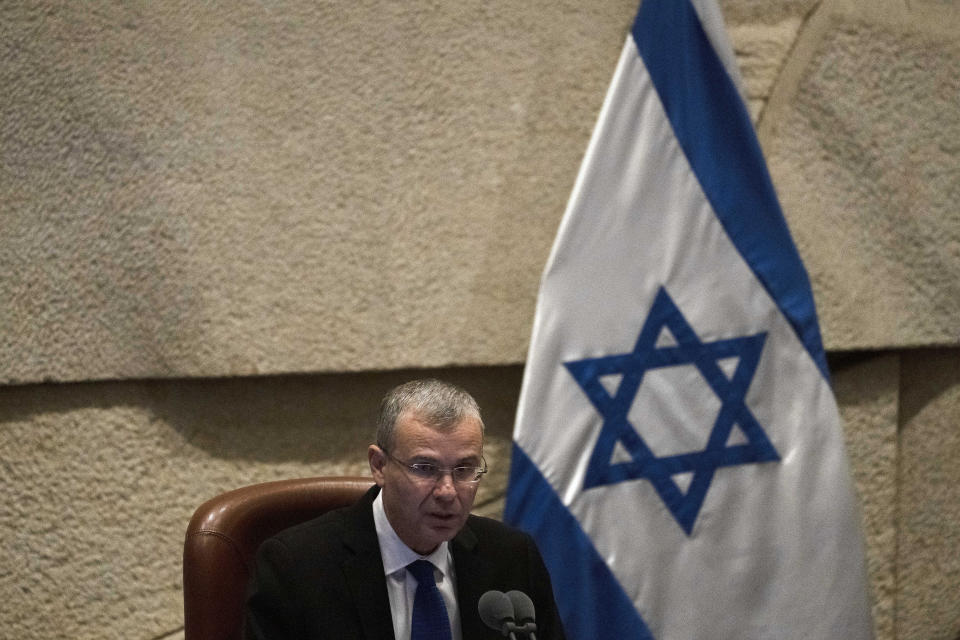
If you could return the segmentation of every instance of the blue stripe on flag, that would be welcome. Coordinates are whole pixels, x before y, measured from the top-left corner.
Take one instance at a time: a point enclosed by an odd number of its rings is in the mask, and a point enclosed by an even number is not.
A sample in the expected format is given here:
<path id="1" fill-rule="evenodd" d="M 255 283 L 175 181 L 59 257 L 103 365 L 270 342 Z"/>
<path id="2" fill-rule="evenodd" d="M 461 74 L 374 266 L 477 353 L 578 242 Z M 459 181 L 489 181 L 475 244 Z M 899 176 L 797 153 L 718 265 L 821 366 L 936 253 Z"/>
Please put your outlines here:
<path id="1" fill-rule="evenodd" d="M 576 520 L 564 506 L 548 482 L 525 452 L 515 442 L 513 449 L 504 520 L 532 534 L 548 568 L 567 637 L 581 639 L 606 637 L 639 640 L 654 640 L 635 607 Z"/>
<path id="2" fill-rule="evenodd" d="M 732 241 L 786 317 L 825 378 L 830 380 L 808 276 L 791 237 L 781 210 L 747 111 L 739 94 L 704 31 L 690 0 L 642 0 L 632 31 L 633 37 L 670 121 L 676 137 L 713 208 Z"/>

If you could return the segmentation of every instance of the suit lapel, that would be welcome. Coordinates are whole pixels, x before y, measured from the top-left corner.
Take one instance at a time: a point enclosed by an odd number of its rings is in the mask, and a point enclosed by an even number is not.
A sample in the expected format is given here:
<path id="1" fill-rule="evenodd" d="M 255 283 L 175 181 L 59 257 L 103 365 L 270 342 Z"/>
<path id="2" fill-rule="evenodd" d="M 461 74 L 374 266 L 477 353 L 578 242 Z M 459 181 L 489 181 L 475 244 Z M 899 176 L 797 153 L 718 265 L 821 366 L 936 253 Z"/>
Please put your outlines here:
<path id="1" fill-rule="evenodd" d="M 480 619 L 477 607 L 480 597 L 489 587 L 491 580 L 487 564 L 481 560 L 477 551 L 477 537 L 470 527 L 468 522 L 450 544 L 456 573 L 457 587 L 457 597 L 460 611 L 462 635 L 463 639 L 473 639 L 487 636 L 492 632 Z"/>
<path id="2" fill-rule="evenodd" d="M 372 640 L 393 639 L 394 635 L 386 581 L 372 514 L 372 503 L 378 492 L 379 487 L 374 487 L 347 513 L 342 541 L 347 552 L 342 568 L 346 582 L 358 611 L 365 638 Z"/>

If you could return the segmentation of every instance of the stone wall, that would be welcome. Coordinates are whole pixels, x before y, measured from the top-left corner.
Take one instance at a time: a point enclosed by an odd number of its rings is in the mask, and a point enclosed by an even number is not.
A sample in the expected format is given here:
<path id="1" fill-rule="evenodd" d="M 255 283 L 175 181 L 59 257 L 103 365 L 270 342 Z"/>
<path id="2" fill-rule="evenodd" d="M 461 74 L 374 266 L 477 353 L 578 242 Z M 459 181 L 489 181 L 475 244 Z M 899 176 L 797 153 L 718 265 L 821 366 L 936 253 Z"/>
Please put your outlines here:
<path id="1" fill-rule="evenodd" d="M 372 412 L 384 390 L 423 373 L 449 378 L 474 392 L 486 412 L 491 473 L 478 502 L 481 514 L 500 514 L 513 418 L 541 271 L 637 3 L 532 2 L 503 6 L 482 2 L 230 2 L 72 3 L 29 0 L 0 6 L 0 474 L 7 498 L 0 508 L 0 635 L 25 638 L 164 638 L 181 634 L 180 548 L 189 514 L 205 498 L 243 484 L 294 476 L 364 472 Z M 742 71 L 743 85 L 787 218 L 811 275 L 862 506 L 878 640 L 954 640 L 960 633 L 960 438 L 960 24 L 960 6 L 951 1 L 727 0 L 721 5 Z"/>

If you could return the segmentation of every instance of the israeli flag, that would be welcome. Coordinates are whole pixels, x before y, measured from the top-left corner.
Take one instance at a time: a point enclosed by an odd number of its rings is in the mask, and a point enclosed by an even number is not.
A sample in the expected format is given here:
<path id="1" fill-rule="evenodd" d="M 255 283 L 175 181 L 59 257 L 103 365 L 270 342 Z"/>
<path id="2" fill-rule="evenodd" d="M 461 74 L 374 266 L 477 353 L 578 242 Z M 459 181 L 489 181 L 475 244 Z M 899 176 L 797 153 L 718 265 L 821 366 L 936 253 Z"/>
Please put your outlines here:
<path id="1" fill-rule="evenodd" d="M 576 639 L 863 639 L 873 637 L 862 534 L 839 421 L 807 275 L 789 233 L 739 90 L 735 63 L 718 8 L 712 0 L 643 0 L 615 72 L 544 273 L 518 412 L 505 520 L 533 533 L 546 559 L 569 637 Z"/>

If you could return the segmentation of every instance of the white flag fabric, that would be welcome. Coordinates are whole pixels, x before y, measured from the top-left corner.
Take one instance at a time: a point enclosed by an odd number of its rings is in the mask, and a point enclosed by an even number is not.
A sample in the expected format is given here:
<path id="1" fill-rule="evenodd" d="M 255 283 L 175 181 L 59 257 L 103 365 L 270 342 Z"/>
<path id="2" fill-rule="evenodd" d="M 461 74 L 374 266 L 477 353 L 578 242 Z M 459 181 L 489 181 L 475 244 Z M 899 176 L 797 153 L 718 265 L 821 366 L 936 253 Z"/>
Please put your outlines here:
<path id="1" fill-rule="evenodd" d="M 740 93 L 734 57 L 714 0 L 643 0 L 627 39 L 544 273 L 519 406 L 504 519 L 533 533 L 550 569 L 568 636 L 575 639 L 624 638 L 667 640 L 722 639 L 864 639 L 872 636 L 862 531 L 808 277 L 788 231 Z"/>

